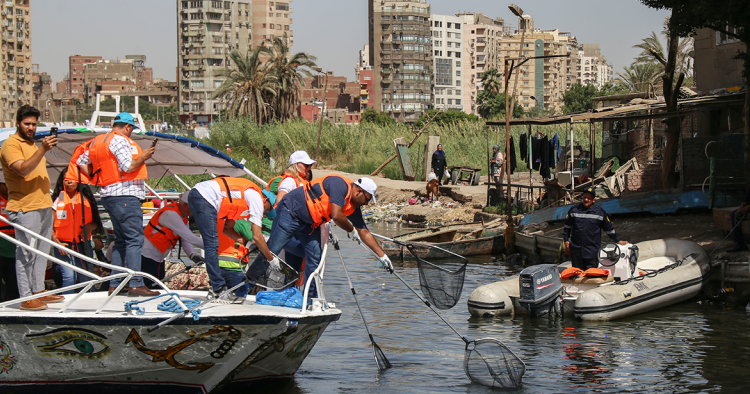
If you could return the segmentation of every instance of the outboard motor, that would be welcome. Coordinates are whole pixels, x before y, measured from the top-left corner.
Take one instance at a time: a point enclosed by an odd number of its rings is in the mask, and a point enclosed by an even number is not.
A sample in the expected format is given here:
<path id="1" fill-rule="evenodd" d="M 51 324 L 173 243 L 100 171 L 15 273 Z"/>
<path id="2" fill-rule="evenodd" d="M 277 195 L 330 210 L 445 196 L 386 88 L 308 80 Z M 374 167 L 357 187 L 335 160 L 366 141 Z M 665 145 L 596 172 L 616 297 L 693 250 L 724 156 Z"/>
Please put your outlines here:
<path id="1" fill-rule="evenodd" d="M 519 301 L 520 305 L 527 309 L 532 317 L 542 316 L 553 310 L 560 311 L 560 296 L 562 289 L 561 278 L 556 264 L 543 264 L 530 267 L 525 269 L 521 272 L 519 277 L 520 295 Z"/>
<path id="2" fill-rule="evenodd" d="M 615 281 L 627 280 L 633 277 L 636 269 L 639 251 L 637 246 L 630 244 L 623 245 L 615 244 L 608 244 L 599 251 L 599 269 L 610 270 L 610 275 L 614 277 Z"/>

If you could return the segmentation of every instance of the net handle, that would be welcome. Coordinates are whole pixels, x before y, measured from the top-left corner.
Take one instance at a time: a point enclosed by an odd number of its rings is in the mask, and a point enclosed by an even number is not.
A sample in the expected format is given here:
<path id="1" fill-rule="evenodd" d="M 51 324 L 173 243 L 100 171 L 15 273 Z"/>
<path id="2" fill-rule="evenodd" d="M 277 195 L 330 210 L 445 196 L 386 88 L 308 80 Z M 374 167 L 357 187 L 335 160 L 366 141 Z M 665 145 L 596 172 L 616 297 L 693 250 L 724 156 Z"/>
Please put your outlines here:
<path id="1" fill-rule="evenodd" d="M 411 286 L 394 270 L 388 270 L 393 274 L 432 311 L 454 332 L 467 344 L 470 342 L 462 335 L 440 315 L 426 299 L 421 295 Z M 379 259 L 376 253 L 366 245 L 364 243 L 360 243 L 364 249 L 370 252 L 374 256 Z M 381 236 L 382 238 L 390 240 L 390 239 Z"/>
<path id="2" fill-rule="evenodd" d="M 370 232 L 372 235 L 383 240 L 389 241 L 401 246 L 404 246 L 408 248 L 415 245 L 420 246 L 424 246 L 433 248 L 449 254 L 454 256 L 460 259 L 465 262 L 469 261 L 465 257 L 457 254 L 435 245 L 424 243 L 410 243 L 389 238 L 379 234 Z"/>

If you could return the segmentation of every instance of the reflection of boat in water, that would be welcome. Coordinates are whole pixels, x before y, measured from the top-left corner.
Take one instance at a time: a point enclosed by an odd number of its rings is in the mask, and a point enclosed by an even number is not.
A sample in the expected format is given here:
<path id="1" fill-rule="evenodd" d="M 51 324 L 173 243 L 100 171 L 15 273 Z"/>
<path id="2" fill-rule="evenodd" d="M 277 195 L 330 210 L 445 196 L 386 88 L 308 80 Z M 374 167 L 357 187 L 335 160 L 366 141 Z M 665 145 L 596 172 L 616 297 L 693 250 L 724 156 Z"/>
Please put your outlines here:
<path id="1" fill-rule="evenodd" d="M 402 242 L 431 244 L 456 254 L 464 256 L 481 255 L 499 253 L 504 250 L 503 232 L 504 228 L 484 228 L 479 224 L 455 224 L 429 229 L 425 229 L 397 236 L 392 239 Z M 378 241 L 386 254 L 392 259 L 414 259 L 411 253 L 405 246 L 384 240 Z M 414 246 L 414 250 L 423 259 L 438 259 L 446 256 L 436 248 Z"/>
<path id="2" fill-rule="evenodd" d="M 704 250 L 695 242 L 673 239 L 648 241 L 636 244 L 639 253 L 636 265 L 630 266 L 627 252 L 618 250 L 619 258 L 610 265 L 600 267 L 614 272 L 617 277 L 560 279 L 560 272 L 570 266 L 570 262 L 557 266 L 551 265 L 530 267 L 516 276 L 477 288 L 468 299 L 468 307 L 471 314 L 478 317 L 487 317 L 530 313 L 540 315 L 553 310 L 557 306 L 581 320 L 613 320 L 665 307 L 692 298 L 700 292 L 703 282 L 708 276 L 710 268 L 709 258 Z M 529 295 L 524 291 L 524 287 L 535 290 L 544 296 Z"/>

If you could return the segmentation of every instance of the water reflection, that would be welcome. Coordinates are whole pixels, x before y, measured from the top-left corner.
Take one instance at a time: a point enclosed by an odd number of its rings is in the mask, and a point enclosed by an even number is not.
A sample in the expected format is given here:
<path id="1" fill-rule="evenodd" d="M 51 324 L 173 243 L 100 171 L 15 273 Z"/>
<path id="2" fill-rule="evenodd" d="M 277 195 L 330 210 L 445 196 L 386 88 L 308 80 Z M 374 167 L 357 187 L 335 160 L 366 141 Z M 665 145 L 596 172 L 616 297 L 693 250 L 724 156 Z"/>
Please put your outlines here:
<path id="1" fill-rule="evenodd" d="M 750 356 L 750 319 L 744 311 L 718 310 L 709 306 L 687 303 L 614 322 L 580 322 L 570 318 L 560 319 L 518 317 L 514 318 L 480 319 L 471 318 L 464 304 L 475 287 L 516 274 L 523 269 L 523 265 L 498 261 L 489 255 L 470 258 L 462 298 L 454 309 L 441 311 L 441 315 L 468 339 L 492 337 L 502 341 L 528 365 L 523 386 L 517 393 L 604 392 L 744 392 Z M 341 319 L 329 326 L 295 377 L 267 382 L 253 382 L 231 389 L 251 390 L 255 393 L 307 393 L 330 392 L 418 393 L 431 392 L 456 393 L 484 393 L 497 392 L 470 383 L 463 370 L 464 343 L 394 277 L 377 268 L 377 263 L 357 245 L 338 234 L 347 266 L 374 338 L 394 367 L 379 374 L 369 342 L 338 259 L 329 259 L 325 278 L 326 294 L 343 312 Z M 400 274 L 416 289 L 419 284 L 418 272 L 413 266 L 398 267 Z M 393 226 L 374 226 L 373 230 L 388 236 L 396 235 L 399 230 Z"/>

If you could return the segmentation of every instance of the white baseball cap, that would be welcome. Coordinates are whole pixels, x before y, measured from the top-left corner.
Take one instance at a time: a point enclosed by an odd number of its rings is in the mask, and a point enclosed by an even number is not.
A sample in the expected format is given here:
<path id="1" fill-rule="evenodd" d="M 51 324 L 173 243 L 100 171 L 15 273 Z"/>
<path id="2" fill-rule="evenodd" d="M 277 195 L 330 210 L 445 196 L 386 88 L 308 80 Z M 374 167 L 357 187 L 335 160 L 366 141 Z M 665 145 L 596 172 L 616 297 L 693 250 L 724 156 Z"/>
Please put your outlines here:
<path id="1" fill-rule="evenodd" d="M 316 164 L 317 162 L 309 157 L 308 153 L 304 151 L 300 150 L 295 152 L 291 154 L 288 165 L 290 165 L 298 163 L 302 163 L 308 165 Z"/>
<path id="2" fill-rule="evenodd" d="M 372 203 L 376 203 L 376 199 L 375 195 L 377 190 L 377 186 L 373 180 L 367 177 L 363 177 L 352 183 L 362 188 L 365 192 L 369 193 L 372 197 Z"/>

